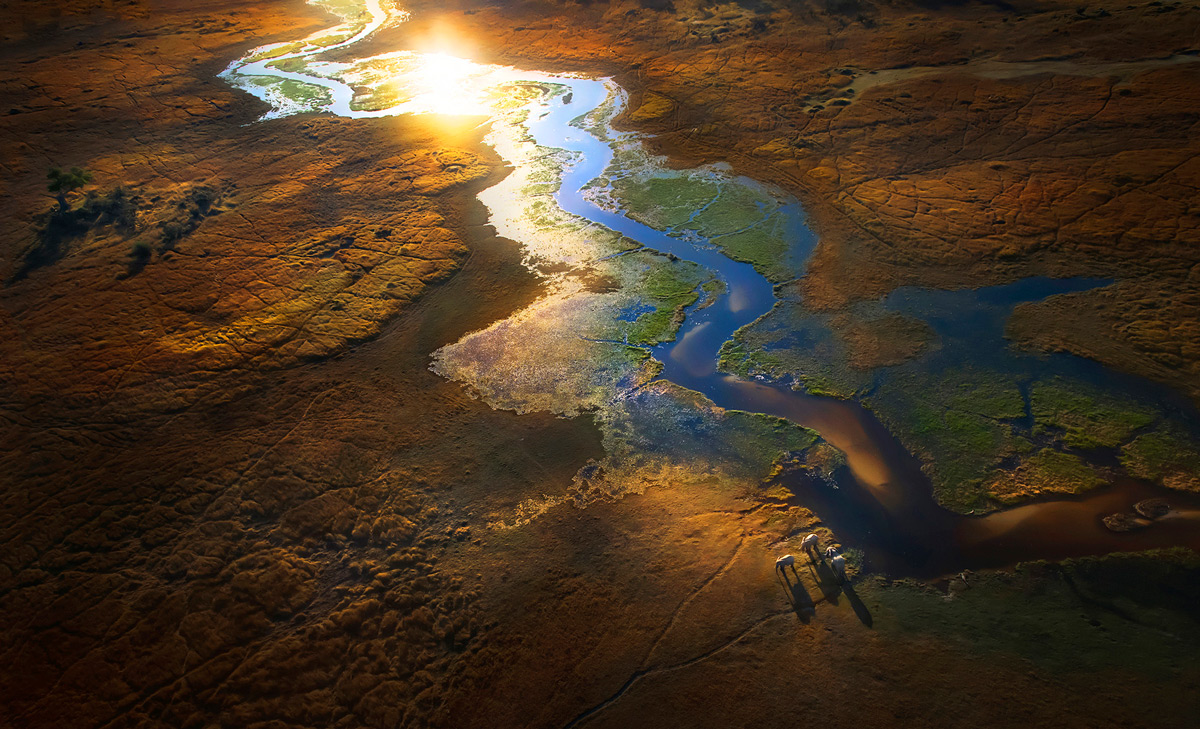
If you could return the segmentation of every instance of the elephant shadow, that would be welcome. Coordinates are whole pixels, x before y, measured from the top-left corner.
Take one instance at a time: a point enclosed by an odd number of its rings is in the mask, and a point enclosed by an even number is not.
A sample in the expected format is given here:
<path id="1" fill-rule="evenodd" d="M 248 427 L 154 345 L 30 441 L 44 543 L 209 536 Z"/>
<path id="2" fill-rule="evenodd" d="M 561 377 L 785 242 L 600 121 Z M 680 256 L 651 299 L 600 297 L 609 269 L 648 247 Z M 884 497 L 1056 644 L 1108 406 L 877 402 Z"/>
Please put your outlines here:
<path id="1" fill-rule="evenodd" d="M 851 584 L 847 583 L 841 588 L 847 599 L 859 620 L 867 627 L 873 627 L 873 617 L 865 605 L 859 597 Z"/>
<path id="2" fill-rule="evenodd" d="M 808 568 L 815 582 L 822 593 L 823 598 L 832 605 L 837 605 L 839 596 L 843 593 L 841 581 L 827 562 L 823 559 L 809 561 Z"/>
<path id="3" fill-rule="evenodd" d="M 807 623 L 815 616 L 815 603 L 803 583 L 793 564 L 776 569 L 777 577 L 793 610 L 802 622 Z"/>

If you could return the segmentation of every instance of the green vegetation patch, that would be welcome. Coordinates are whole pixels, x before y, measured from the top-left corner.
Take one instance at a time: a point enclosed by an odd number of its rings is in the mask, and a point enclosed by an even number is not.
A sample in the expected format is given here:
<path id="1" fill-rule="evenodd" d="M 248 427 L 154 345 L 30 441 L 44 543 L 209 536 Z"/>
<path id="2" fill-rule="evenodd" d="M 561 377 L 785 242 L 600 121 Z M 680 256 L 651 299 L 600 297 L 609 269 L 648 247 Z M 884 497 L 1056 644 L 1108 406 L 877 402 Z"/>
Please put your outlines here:
<path id="1" fill-rule="evenodd" d="M 699 300 L 699 289 L 708 279 L 708 274 L 703 268 L 689 262 L 674 261 L 645 252 L 631 254 L 632 259 L 645 260 L 645 271 L 633 289 L 641 295 L 641 301 L 654 309 L 640 315 L 627 330 L 627 341 L 631 344 L 650 345 L 665 341 L 673 341 L 676 333 L 683 320 L 684 310 Z"/>
<path id="2" fill-rule="evenodd" d="M 701 289 L 705 297 L 704 306 L 714 303 L 720 296 L 725 294 L 727 290 L 725 283 L 721 279 L 713 278 L 702 284 Z"/>
<path id="3" fill-rule="evenodd" d="M 308 108 L 316 108 L 331 104 L 333 100 L 329 90 L 321 86 L 285 78 L 279 85 L 280 92 L 290 99 Z"/>
<path id="4" fill-rule="evenodd" d="M 810 449 L 804 464 L 807 470 L 823 478 L 832 478 L 837 470 L 847 465 L 845 454 L 840 450 L 825 442 L 820 442 Z"/>
<path id="5" fill-rule="evenodd" d="M 305 41 L 294 41 L 270 48 L 265 49 L 245 59 L 245 63 L 252 63 L 263 60 L 294 54 L 303 51 L 306 46 Z"/>
<path id="6" fill-rule="evenodd" d="M 1186 435 L 1180 428 L 1167 426 L 1138 436 L 1123 448 L 1119 459 L 1129 473 L 1135 477 L 1158 482 L 1166 481 L 1169 485 L 1200 480 L 1200 445 Z"/>
<path id="7" fill-rule="evenodd" d="M 558 84 L 547 84 L 528 82 L 511 82 L 498 85 L 488 90 L 487 95 L 490 105 L 501 111 L 509 111 L 525 106 L 535 100 L 554 97 L 563 94 L 568 87 Z"/>
<path id="8" fill-rule="evenodd" d="M 722 190 L 715 180 L 694 176 L 638 177 L 633 176 L 613 180 L 612 191 L 629 217 L 650 227 L 661 230 L 685 226 L 696 212 L 713 201 Z"/>
<path id="9" fill-rule="evenodd" d="M 780 283 L 796 278 L 797 268 L 788 264 L 790 244 L 786 234 L 786 217 L 781 212 L 776 212 L 758 224 L 735 233 L 714 238 L 712 242 L 722 248 L 726 255 L 735 260 L 751 264 L 761 274 L 774 283 Z"/>
<path id="10" fill-rule="evenodd" d="M 308 63 L 306 58 L 300 57 L 278 59 L 266 65 L 270 68 L 273 68 L 284 72 L 293 73 L 303 73 L 307 68 Z"/>
<path id="11" fill-rule="evenodd" d="M 1066 445 L 1080 449 L 1115 448 L 1127 441 L 1135 431 L 1152 423 L 1157 418 L 1154 411 L 1129 400 L 1110 395 L 1084 385 L 1071 383 L 1061 378 L 1054 378 L 1048 381 L 1035 383 L 1031 395 L 1031 406 L 1035 422 L 1035 435 L 1059 435 Z"/>
<path id="12" fill-rule="evenodd" d="M 799 426 L 786 419 L 759 414 L 754 414 L 741 411 L 728 411 L 726 420 L 729 430 L 726 442 L 733 452 L 743 454 L 754 454 L 753 460 L 764 467 L 768 466 L 780 453 L 806 450 L 819 443 L 819 436 L 813 431 Z"/>
<path id="13" fill-rule="evenodd" d="M 946 402 L 949 408 L 995 420 L 1018 419 L 1025 417 L 1025 404 L 1019 388 L 1014 380 L 992 373 L 965 373 L 965 378 L 954 382 Z"/>
<path id="14" fill-rule="evenodd" d="M 318 109 L 332 103 L 332 96 L 329 90 L 321 86 L 275 76 L 253 76 L 248 78 L 249 82 L 260 87 L 274 90 L 303 107 L 312 110 Z"/>
<path id="15" fill-rule="evenodd" d="M 784 300 L 760 320 L 738 331 L 732 340 L 724 345 L 720 353 L 719 369 L 745 378 L 760 375 L 776 379 L 790 378 L 812 394 L 848 398 L 866 390 L 872 382 L 871 374 L 848 366 L 844 344 L 829 331 L 829 315 L 809 313 L 797 301 Z"/>
<path id="16" fill-rule="evenodd" d="M 1044 485 L 1043 490 L 1059 491 L 1069 493 L 1080 493 L 1102 484 L 1103 480 L 1096 472 L 1077 455 L 1048 449 L 1043 449 L 1027 461 L 1030 473 Z"/>
<path id="17" fill-rule="evenodd" d="M 752 367 L 750 357 L 744 344 L 733 340 L 729 340 L 723 344 L 719 352 L 718 369 L 723 372 L 734 374 L 744 379 L 751 376 Z"/>
<path id="18" fill-rule="evenodd" d="M 362 22 L 350 26 L 337 33 L 332 33 L 308 40 L 311 47 L 324 48 L 338 44 L 348 40 L 365 28 L 366 23 Z"/>
<path id="19" fill-rule="evenodd" d="M 1018 436 L 1013 421 L 1025 417 L 1024 403 L 1018 383 L 1012 378 L 996 372 L 958 369 L 934 373 L 919 371 L 898 374 L 865 401 L 906 445 L 924 459 L 939 504 L 961 513 L 990 508 L 989 493 L 985 480 L 1004 459 L 1029 448 L 1028 441 Z"/>
<path id="20" fill-rule="evenodd" d="M 764 276 L 776 283 L 795 279 L 797 266 L 791 265 L 789 251 L 788 218 L 780 209 L 780 202 L 764 190 L 738 179 L 725 179 L 711 173 L 650 176 L 635 174 L 613 180 L 610 189 L 613 198 L 629 217 L 657 230 L 689 230 L 708 238 L 732 259 L 752 264 Z M 629 160 L 616 166 L 629 169 Z"/>
<path id="21" fill-rule="evenodd" d="M 707 237 L 714 238 L 744 230 L 765 220 L 780 207 L 778 202 L 758 189 L 732 181 L 721 183 L 719 196 L 695 215 L 688 227 Z"/>
<path id="22" fill-rule="evenodd" d="M 1013 471 L 999 473 L 988 484 L 989 495 L 1001 504 L 1012 505 L 1033 497 L 1051 494 L 1079 494 L 1105 483 L 1101 476 L 1077 455 L 1049 449 L 1043 449 L 1025 461 Z"/>
<path id="23" fill-rule="evenodd" d="M 369 87 L 365 94 L 360 90 L 356 90 L 356 93 L 350 104 L 351 109 L 357 111 L 379 111 L 395 107 L 407 99 L 397 88 L 389 84 L 378 84 Z"/>

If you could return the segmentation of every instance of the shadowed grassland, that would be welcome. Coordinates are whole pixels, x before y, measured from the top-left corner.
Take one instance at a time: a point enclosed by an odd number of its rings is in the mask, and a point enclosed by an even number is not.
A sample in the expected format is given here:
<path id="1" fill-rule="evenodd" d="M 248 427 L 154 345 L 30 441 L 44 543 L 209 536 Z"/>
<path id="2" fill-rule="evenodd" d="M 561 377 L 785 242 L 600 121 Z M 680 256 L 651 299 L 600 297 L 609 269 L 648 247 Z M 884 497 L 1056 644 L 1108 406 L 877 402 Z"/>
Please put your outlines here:
<path id="1" fill-rule="evenodd" d="M 1053 494 L 1079 494 L 1104 483 L 1104 479 L 1078 455 L 1049 449 L 1043 449 L 1022 462 L 1016 469 L 999 471 L 985 486 L 989 497 L 1004 505 L 1015 505 L 1031 497 Z"/>
<path id="2" fill-rule="evenodd" d="M 954 577 L 940 588 L 916 582 L 870 578 L 856 587 L 875 618 L 875 627 L 880 633 L 946 641 L 997 658 L 1012 656 L 1058 673 L 1111 671 L 1115 645 L 1120 647 L 1121 672 L 1158 680 L 1176 680 L 1178 668 L 1200 647 L 1200 629 L 1190 612 L 1200 594 L 1200 556 L 1187 549 L 1174 549 L 1091 558 L 1070 559 L 1056 565 L 1042 562 L 1020 564 L 1014 571 L 971 575 L 966 582 Z"/>
<path id="3" fill-rule="evenodd" d="M 1034 434 L 1059 438 L 1067 446 L 1083 449 L 1108 448 L 1118 447 L 1136 431 L 1152 423 L 1156 418 L 1155 412 L 1128 399 L 1109 395 L 1089 387 L 1069 383 L 1060 377 L 1047 381 L 1034 383 L 1031 394 L 1031 408 L 1036 423 Z"/>
<path id="4" fill-rule="evenodd" d="M 871 373 L 846 366 L 848 356 L 845 343 L 830 331 L 831 314 L 810 314 L 794 301 L 785 300 L 779 303 L 772 312 L 754 324 L 740 330 L 720 350 L 719 370 L 743 377 L 762 375 L 775 380 L 791 380 L 812 394 L 849 398 L 868 390 L 873 379 Z"/>
<path id="5" fill-rule="evenodd" d="M 1132 476 L 1179 488 L 1195 488 L 1195 469 L 1200 466 L 1200 452 L 1181 427 L 1164 420 L 1164 414 L 1131 399 L 1107 393 L 1091 385 L 1057 376 L 1029 383 L 1028 413 L 1018 380 L 993 371 L 944 370 L 938 373 L 905 373 L 902 380 L 889 379 L 876 395 L 865 400 L 907 445 L 923 457 L 937 497 L 944 506 L 958 511 L 981 510 L 1014 505 L 1033 497 L 1054 494 L 1078 494 L 1103 484 L 1121 470 Z M 1119 448 L 1119 467 L 1105 465 Z M 1162 419 L 1164 424 L 1151 432 L 1141 432 Z"/>
<path id="6" fill-rule="evenodd" d="M 1018 383 L 997 373 L 963 369 L 935 373 L 921 372 L 900 373 L 863 402 L 880 416 L 906 445 L 922 457 L 940 503 L 956 511 L 965 512 L 987 507 L 987 492 L 983 480 L 1006 458 L 1031 449 L 1032 445 L 1020 435 L 1013 422 L 1025 417 L 1025 405 Z"/>
<path id="7" fill-rule="evenodd" d="M 1139 435 L 1123 447 L 1120 456 L 1121 463 L 1131 475 L 1162 484 L 1171 488 L 1200 491 L 1200 446 L 1180 428 L 1168 425 L 1156 430 Z"/>

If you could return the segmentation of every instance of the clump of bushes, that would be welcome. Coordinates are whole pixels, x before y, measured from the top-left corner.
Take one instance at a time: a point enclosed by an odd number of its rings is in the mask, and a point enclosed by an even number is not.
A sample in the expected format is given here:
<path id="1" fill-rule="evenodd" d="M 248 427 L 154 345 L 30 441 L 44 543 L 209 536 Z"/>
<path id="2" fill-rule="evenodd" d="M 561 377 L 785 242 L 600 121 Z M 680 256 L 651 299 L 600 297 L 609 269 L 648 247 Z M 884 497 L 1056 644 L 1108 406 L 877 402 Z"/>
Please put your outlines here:
<path id="1" fill-rule="evenodd" d="M 203 219 L 217 212 L 216 205 L 220 198 L 220 192 L 209 186 L 199 186 L 189 191 L 177 204 L 177 211 L 175 215 L 160 222 L 160 251 L 171 250 L 183 238 L 199 227 Z"/>
<path id="2" fill-rule="evenodd" d="M 122 183 L 106 191 L 90 190 L 77 205 L 70 199 L 92 180 L 92 173 L 76 166 L 68 171 L 52 167 L 47 176 L 47 190 L 54 194 L 57 205 L 46 210 L 35 218 L 36 238 L 21 256 L 21 262 L 9 283 L 25 277 L 34 269 L 54 263 L 66 254 L 69 242 L 103 226 L 108 226 L 131 236 L 138 231 L 142 197 Z M 144 233 L 135 239 L 130 250 L 130 274 L 140 271 L 150 260 L 156 248 L 160 254 L 173 249 L 179 241 L 199 227 L 203 219 L 218 212 L 221 190 L 202 184 L 189 190 L 174 202 L 174 206 L 157 223 L 157 241 L 151 226 L 149 236 Z"/>
<path id="3" fill-rule="evenodd" d="M 92 172 L 76 167 L 66 172 L 59 168 L 52 168 L 47 175 L 47 190 L 55 195 L 57 206 L 46 210 L 35 218 L 37 229 L 35 240 L 22 256 L 22 262 L 12 280 L 19 280 L 35 269 L 55 262 L 65 254 L 68 241 L 84 235 L 96 227 L 109 225 L 123 231 L 131 231 L 136 227 L 139 198 L 122 184 L 106 192 L 90 190 L 78 206 L 74 206 L 69 197 L 91 181 Z"/>
<path id="4" fill-rule="evenodd" d="M 120 230 L 129 232 L 134 230 L 137 223 L 138 199 L 125 185 L 119 185 L 103 195 L 94 191 L 89 193 L 79 208 L 75 212 L 76 217 L 90 226 L 110 225 Z"/>

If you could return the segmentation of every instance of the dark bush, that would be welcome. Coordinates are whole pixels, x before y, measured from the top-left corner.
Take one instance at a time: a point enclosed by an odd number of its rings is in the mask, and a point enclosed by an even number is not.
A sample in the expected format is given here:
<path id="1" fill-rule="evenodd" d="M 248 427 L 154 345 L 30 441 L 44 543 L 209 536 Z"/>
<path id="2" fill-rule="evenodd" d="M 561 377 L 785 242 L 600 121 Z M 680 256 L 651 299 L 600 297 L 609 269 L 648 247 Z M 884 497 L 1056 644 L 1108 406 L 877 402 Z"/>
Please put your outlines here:
<path id="1" fill-rule="evenodd" d="M 111 225 L 125 231 L 131 231 L 136 227 L 138 203 L 136 199 L 128 189 L 122 185 L 101 196 L 95 192 L 89 193 L 76 213 L 78 219 L 92 225 Z"/>
<path id="2" fill-rule="evenodd" d="M 172 249 L 180 240 L 198 228 L 204 218 L 218 212 L 215 206 L 220 198 L 220 191 L 208 186 L 199 186 L 187 192 L 177 203 L 179 214 L 172 218 L 160 222 L 161 233 L 160 250 L 165 251 Z"/>
<path id="3" fill-rule="evenodd" d="M 208 186 L 200 186 L 190 191 L 185 199 L 190 204 L 189 208 L 194 218 L 207 215 L 211 212 L 213 206 L 219 197 L 218 191 Z"/>

